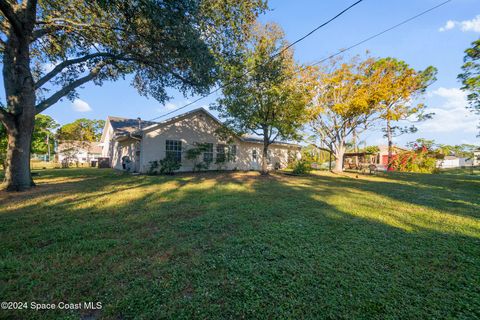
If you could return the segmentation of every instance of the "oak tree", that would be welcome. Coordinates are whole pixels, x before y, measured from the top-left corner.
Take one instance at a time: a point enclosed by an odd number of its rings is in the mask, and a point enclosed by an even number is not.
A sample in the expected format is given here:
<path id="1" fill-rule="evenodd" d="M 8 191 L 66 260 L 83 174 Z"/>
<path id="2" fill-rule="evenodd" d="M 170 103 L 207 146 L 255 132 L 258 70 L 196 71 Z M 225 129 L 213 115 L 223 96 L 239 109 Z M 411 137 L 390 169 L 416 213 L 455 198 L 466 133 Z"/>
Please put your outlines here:
<path id="1" fill-rule="evenodd" d="M 8 137 L 7 166 L 5 181 L 7 190 L 24 190 L 33 185 L 29 167 L 31 142 L 35 115 L 45 110 L 64 97 L 74 99 L 79 87 L 90 81 L 98 85 L 108 80 L 117 80 L 128 74 L 133 74 L 133 85 L 140 94 L 151 96 L 161 102 L 168 99 L 166 87 L 175 87 L 185 94 L 203 94 L 216 82 L 220 65 L 230 60 L 241 49 L 249 31 L 249 26 L 265 8 L 265 0 L 226 1 L 222 0 L 170 0 L 166 1 L 146 0 L 131 1 L 123 0 L 73 0 L 68 2 L 57 0 L 0 0 L 0 47 L 5 95 L 5 101 L 0 107 L 0 119 L 6 129 Z"/>

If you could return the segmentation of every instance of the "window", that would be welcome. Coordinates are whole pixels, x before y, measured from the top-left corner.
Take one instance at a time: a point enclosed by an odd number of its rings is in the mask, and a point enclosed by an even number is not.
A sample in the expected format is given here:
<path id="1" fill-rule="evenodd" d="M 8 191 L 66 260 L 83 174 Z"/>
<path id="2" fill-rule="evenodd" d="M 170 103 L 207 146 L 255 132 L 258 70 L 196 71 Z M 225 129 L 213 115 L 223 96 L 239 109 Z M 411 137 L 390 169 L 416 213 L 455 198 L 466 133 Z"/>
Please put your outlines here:
<path id="1" fill-rule="evenodd" d="M 217 147 L 217 154 L 216 161 L 217 163 L 224 162 L 236 162 L 236 151 L 237 153 L 236 145 L 232 145 L 218 144 Z"/>
<path id="2" fill-rule="evenodd" d="M 203 161 L 206 162 L 212 162 L 213 160 L 213 143 L 205 143 L 204 146 L 205 146 L 205 150 L 203 154 Z"/>
<path id="3" fill-rule="evenodd" d="M 166 140 L 166 158 L 170 157 L 178 162 L 181 162 L 181 160 L 182 142 L 178 140 Z"/>
<path id="4" fill-rule="evenodd" d="M 228 148 L 228 161 L 232 162 L 236 162 L 236 145 L 229 145 Z"/>
<path id="5" fill-rule="evenodd" d="M 253 150 L 252 151 L 252 158 L 253 160 L 257 160 L 258 155 L 257 154 L 257 150 L 255 149 Z"/>
<path id="6" fill-rule="evenodd" d="M 216 161 L 217 163 L 221 163 L 226 161 L 225 154 L 226 145 L 222 144 L 218 144 L 216 150 Z"/>

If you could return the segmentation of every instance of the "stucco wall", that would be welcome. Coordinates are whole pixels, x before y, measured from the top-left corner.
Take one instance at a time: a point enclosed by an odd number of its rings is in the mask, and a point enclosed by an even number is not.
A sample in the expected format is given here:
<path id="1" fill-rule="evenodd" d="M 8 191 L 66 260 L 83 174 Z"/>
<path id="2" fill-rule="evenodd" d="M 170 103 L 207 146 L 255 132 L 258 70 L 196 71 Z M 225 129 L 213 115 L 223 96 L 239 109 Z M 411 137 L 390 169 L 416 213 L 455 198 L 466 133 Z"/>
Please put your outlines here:
<path id="1" fill-rule="evenodd" d="M 101 140 L 102 146 L 102 157 L 111 157 L 112 153 L 112 148 L 111 144 L 114 142 L 112 141 L 113 135 L 113 129 L 111 125 L 107 120 L 103 135 L 102 136 L 102 142 Z"/>
<path id="2" fill-rule="evenodd" d="M 141 143 L 140 172 L 147 172 L 150 167 L 150 162 L 165 158 L 165 150 L 166 140 L 178 140 L 182 141 L 182 166 L 180 171 L 192 171 L 194 167 L 193 161 L 186 159 L 186 151 L 190 148 L 194 147 L 195 143 L 213 143 L 213 157 L 216 158 L 216 146 L 219 144 L 226 144 L 214 133 L 219 126 L 219 124 L 204 113 L 196 113 L 187 118 L 159 128 L 145 132 Z M 237 147 L 236 158 L 236 162 L 229 162 L 219 165 L 213 162 L 208 169 L 213 170 L 260 170 L 261 164 L 262 144 L 257 143 L 245 142 L 235 139 L 234 143 Z M 270 145 L 271 155 L 270 167 L 271 169 L 277 161 L 282 168 L 288 164 L 289 151 L 292 157 L 298 157 L 298 151 L 296 147 L 283 145 Z M 255 148 L 258 156 L 256 161 L 252 158 L 252 153 Z M 202 160 L 203 156 L 198 158 Z"/>
<path id="3" fill-rule="evenodd" d="M 140 167 L 140 155 L 136 152 L 140 150 L 140 142 L 136 140 L 132 139 L 128 139 L 124 141 L 117 141 L 113 142 L 111 150 L 112 150 L 111 154 L 111 166 L 116 169 L 121 170 L 123 169 L 122 164 L 122 159 L 124 156 L 128 156 L 131 162 L 130 170 L 133 171 L 138 172 Z"/>

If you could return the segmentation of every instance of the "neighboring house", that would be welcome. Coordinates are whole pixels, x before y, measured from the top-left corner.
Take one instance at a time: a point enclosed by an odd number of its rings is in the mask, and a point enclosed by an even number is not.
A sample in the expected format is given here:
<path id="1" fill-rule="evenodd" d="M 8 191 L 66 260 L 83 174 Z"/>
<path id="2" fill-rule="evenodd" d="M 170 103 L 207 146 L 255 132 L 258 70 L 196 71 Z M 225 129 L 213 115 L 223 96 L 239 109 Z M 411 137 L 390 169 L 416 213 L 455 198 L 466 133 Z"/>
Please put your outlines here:
<path id="1" fill-rule="evenodd" d="M 469 158 L 465 158 L 453 156 L 445 156 L 444 159 L 438 160 L 437 160 L 436 164 L 437 168 L 459 168 L 467 166 L 472 166 L 473 161 Z"/>
<path id="2" fill-rule="evenodd" d="M 480 148 L 479 148 L 475 150 L 474 149 L 473 165 L 476 166 L 480 166 Z"/>
<path id="3" fill-rule="evenodd" d="M 388 164 L 388 146 L 386 145 L 379 145 L 378 147 L 379 151 L 376 156 L 375 163 L 380 165 L 387 166 Z M 397 146 L 393 146 L 392 155 L 394 159 L 399 153 L 404 152 L 409 150 Z"/>
<path id="4" fill-rule="evenodd" d="M 209 170 L 260 170 L 263 144 L 262 139 L 250 137 L 234 136 L 229 143 L 218 136 L 218 129 L 223 129 L 224 125 L 205 109 L 200 108 L 157 123 L 108 116 L 101 141 L 103 147 L 102 156 L 110 158 L 111 166 L 116 169 L 123 169 L 122 163 L 127 159 L 129 164 L 128 169 L 135 172 L 147 173 L 153 161 L 158 161 L 165 158 L 167 154 L 177 159 L 181 164 L 179 171 L 194 171 L 194 162 L 186 158 L 186 151 L 199 143 L 207 144 L 208 148 L 200 157 L 200 161 L 210 162 Z M 300 157 L 300 146 L 295 144 L 277 142 L 270 145 L 268 161 L 269 169 L 278 168 L 284 168 L 290 160 Z M 224 163 L 220 160 L 227 159 Z"/>
<path id="5" fill-rule="evenodd" d="M 56 155 L 58 162 L 62 163 L 67 162 L 70 164 L 88 164 L 92 161 L 96 161 L 102 154 L 102 145 L 98 142 L 74 141 L 60 141 L 57 146 Z"/>

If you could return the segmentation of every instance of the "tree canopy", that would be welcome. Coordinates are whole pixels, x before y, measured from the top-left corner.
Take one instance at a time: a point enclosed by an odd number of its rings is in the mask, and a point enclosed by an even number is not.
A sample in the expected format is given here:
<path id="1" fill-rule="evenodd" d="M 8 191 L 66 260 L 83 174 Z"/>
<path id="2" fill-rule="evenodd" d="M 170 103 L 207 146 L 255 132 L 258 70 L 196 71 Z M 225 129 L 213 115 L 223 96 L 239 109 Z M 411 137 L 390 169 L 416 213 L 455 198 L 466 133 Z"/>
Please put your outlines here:
<path id="1" fill-rule="evenodd" d="M 103 128 L 105 125 L 105 120 L 92 120 L 84 118 L 75 120 L 73 123 L 66 124 L 59 128 L 56 134 L 56 138 L 60 141 L 81 141 L 85 142 L 100 141 L 101 136 Z"/>
<path id="2" fill-rule="evenodd" d="M 417 99 L 421 97 L 425 92 L 427 87 L 436 80 L 437 69 L 431 66 L 422 71 L 417 71 L 409 66 L 406 62 L 391 57 L 387 57 L 376 61 L 369 76 L 374 84 L 378 100 L 375 107 L 379 114 L 379 118 L 383 120 L 385 125 L 384 131 L 388 141 L 389 150 L 388 154 L 389 158 L 389 164 L 392 157 L 393 137 L 408 132 L 415 132 L 417 128 L 413 125 L 402 127 L 393 124 L 399 121 L 406 120 L 413 122 L 421 121 L 430 118 L 432 114 L 425 113 L 427 107 L 422 103 L 418 103 Z"/>
<path id="3" fill-rule="evenodd" d="M 312 130 L 325 148 L 335 155 L 335 171 L 342 171 L 343 165 L 343 156 L 346 150 L 347 138 L 356 130 L 365 130 L 373 120 L 376 111 L 375 107 L 378 102 L 377 86 L 373 85 L 370 75 L 375 61 L 372 57 L 363 60 L 357 56 L 347 62 L 340 59 L 332 59 L 318 69 L 317 76 L 318 85 L 316 87 L 317 92 L 315 102 L 310 110 L 310 122 Z"/>
<path id="4" fill-rule="evenodd" d="M 262 162 L 262 172 L 266 173 L 268 146 L 278 139 L 294 139 L 298 138 L 297 130 L 306 122 L 306 107 L 311 101 L 313 89 L 309 69 L 301 66 L 294 61 L 293 51 L 286 48 L 288 44 L 280 27 L 274 23 L 264 25 L 256 25 L 253 30 L 252 39 L 239 57 L 236 63 L 229 66 L 222 75 L 222 80 L 225 85 L 222 89 L 223 96 L 219 98 L 213 108 L 219 111 L 221 117 L 226 119 L 227 124 L 241 133 L 248 133 L 262 136 L 264 144 Z"/>
<path id="5" fill-rule="evenodd" d="M 467 92 L 467 98 L 469 102 L 469 107 L 474 111 L 480 115 L 480 38 L 472 43 L 471 47 L 465 50 L 464 64 L 462 66 L 462 73 L 458 75 L 459 81 L 460 79 L 463 85 L 461 89 Z"/>

